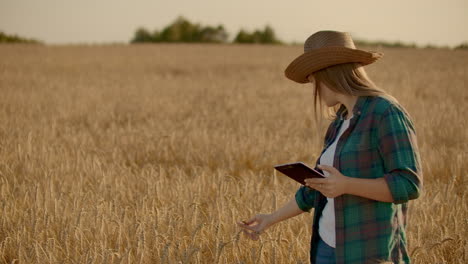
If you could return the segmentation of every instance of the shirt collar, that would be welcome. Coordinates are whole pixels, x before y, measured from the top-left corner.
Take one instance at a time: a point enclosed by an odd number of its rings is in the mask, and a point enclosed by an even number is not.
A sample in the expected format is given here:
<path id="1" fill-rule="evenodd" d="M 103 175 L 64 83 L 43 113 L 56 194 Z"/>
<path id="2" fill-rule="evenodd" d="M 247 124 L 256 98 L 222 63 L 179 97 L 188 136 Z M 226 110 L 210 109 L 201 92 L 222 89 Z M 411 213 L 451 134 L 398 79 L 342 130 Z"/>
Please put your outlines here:
<path id="1" fill-rule="evenodd" d="M 358 96 L 358 98 L 353 108 L 353 117 L 358 116 L 356 115 L 361 115 L 364 105 L 367 101 L 369 97 L 367 96 Z M 345 119 L 344 116 L 347 112 L 347 110 L 344 104 L 341 104 L 340 108 L 337 110 L 336 115 L 338 118 L 339 119 L 343 120 Z"/>

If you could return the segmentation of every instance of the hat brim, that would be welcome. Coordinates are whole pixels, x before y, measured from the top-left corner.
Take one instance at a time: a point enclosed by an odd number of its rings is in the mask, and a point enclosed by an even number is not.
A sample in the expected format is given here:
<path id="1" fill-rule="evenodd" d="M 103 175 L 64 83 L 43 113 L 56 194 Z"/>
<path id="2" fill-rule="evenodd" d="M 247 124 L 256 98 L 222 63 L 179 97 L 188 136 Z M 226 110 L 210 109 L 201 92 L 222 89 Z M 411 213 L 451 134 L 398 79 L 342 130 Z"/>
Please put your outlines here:
<path id="1" fill-rule="evenodd" d="M 330 66 L 346 63 L 353 63 L 351 62 L 359 63 L 363 65 L 367 65 L 372 63 L 383 57 L 383 53 L 375 52 L 371 52 L 343 47 L 325 47 L 318 49 L 312 50 L 304 53 L 292 61 L 285 70 L 285 76 L 294 81 L 300 83 L 307 83 L 310 81 L 306 78 L 314 72 Z"/>

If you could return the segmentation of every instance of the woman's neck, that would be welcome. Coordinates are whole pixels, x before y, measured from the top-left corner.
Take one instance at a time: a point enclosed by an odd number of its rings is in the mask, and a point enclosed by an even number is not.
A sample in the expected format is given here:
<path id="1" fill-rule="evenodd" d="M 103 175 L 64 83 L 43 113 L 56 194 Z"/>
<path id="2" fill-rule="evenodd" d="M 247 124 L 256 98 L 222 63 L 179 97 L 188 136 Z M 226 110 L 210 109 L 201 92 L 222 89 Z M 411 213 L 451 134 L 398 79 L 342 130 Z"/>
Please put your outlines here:
<path id="1" fill-rule="evenodd" d="M 358 96 L 354 96 L 342 95 L 339 101 L 341 103 L 346 107 L 347 111 L 346 119 L 349 119 L 353 117 L 353 110 L 358 98 Z"/>

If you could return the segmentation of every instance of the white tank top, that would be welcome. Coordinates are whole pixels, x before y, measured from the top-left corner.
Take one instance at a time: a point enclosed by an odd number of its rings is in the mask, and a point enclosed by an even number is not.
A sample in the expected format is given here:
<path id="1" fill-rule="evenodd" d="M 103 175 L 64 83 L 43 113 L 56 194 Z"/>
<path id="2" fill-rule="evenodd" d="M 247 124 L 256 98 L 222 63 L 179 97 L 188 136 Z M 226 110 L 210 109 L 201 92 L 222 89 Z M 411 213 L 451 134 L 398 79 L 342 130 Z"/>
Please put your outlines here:
<path id="1" fill-rule="evenodd" d="M 323 241 L 331 247 L 336 248 L 335 220 L 334 205 L 334 198 L 327 198 L 327 202 L 322 213 L 322 215 L 319 220 L 319 234 Z M 351 118 L 344 120 L 342 125 L 334 141 L 325 151 L 320 158 L 320 164 L 331 166 L 333 167 L 334 153 L 335 155 L 336 145 L 339 139 L 343 133 L 349 126 L 350 119 L 353 117 L 351 115 Z M 323 171 L 325 176 L 328 177 L 330 173 Z"/>

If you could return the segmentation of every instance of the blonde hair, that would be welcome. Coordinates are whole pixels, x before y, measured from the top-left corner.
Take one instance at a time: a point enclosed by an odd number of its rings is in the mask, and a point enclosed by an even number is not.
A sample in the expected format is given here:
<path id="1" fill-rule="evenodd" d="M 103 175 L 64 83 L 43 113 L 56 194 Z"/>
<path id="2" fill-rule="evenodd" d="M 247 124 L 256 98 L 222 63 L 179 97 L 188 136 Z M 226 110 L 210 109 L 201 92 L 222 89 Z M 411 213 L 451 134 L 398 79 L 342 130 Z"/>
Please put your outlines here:
<path id="1" fill-rule="evenodd" d="M 321 116 L 323 116 L 323 107 L 319 88 L 321 83 L 325 83 L 331 90 L 337 93 L 353 96 L 382 96 L 393 102 L 398 104 L 398 100 L 377 86 L 368 76 L 363 66 L 358 63 L 346 63 L 332 66 L 317 71 L 312 74 L 315 80 L 314 85 L 315 85 L 314 100 L 315 120 L 317 124 L 317 100 L 319 103 Z M 326 107 L 327 117 L 332 119 L 336 118 L 336 112 L 341 105 L 340 104 L 333 107 Z"/>

